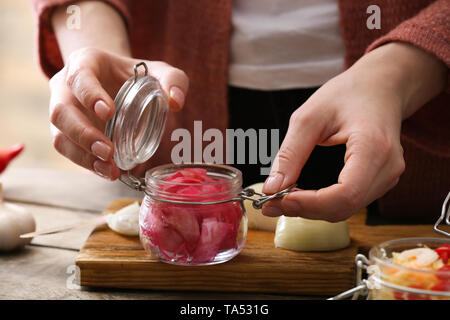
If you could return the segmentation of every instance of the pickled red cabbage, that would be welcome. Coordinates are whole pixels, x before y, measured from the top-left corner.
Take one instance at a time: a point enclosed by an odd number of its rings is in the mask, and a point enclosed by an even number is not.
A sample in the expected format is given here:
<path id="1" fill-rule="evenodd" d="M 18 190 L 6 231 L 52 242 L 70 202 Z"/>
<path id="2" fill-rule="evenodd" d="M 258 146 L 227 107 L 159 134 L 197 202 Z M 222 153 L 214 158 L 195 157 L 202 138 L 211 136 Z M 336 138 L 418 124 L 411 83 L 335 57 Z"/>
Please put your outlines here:
<path id="1" fill-rule="evenodd" d="M 153 246 L 167 259 L 179 262 L 203 263 L 213 261 L 218 252 L 237 248 L 237 236 L 242 214 L 242 208 L 238 202 L 228 202 L 217 204 L 201 205 L 175 204 L 158 201 L 152 201 L 148 212 L 141 223 L 141 229 L 142 235 L 148 238 Z M 226 199 L 227 183 L 212 183 L 217 181 L 207 176 L 207 170 L 199 168 L 187 168 L 176 172 L 164 179 L 168 184 L 162 183 L 161 189 L 164 193 L 166 198 L 171 199 L 166 195 L 182 196 L 184 201 L 212 201 Z"/>

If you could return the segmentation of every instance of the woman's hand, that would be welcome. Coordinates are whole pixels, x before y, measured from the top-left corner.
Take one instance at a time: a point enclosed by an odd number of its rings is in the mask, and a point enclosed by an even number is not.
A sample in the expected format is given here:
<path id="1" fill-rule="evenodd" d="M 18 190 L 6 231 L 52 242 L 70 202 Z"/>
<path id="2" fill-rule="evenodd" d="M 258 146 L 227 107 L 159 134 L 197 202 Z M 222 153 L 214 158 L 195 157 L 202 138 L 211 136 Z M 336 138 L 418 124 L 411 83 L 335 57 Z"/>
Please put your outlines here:
<path id="1" fill-rule="evenodd" d="M 72 52 L 65 61 L 65 67 L 50 80 L 51 97 L 50 102 L 50 115 L 53 144 L 57 151 L 77 164 L 95 172 L 101 176 L 113 180 L 119 177 L 120 171 L 113 161 L 113 144 L 104 134 L 106 123 L 114 115 L 114 103 L 113 99 L 124 82 L 134 74 L 133 66 L 142 61 L 94 48 L 83 48 Z M 149 70 L 149 74 L 158 79 L 169 98 L 169 104 L 172 111 L 179 111 L 183 106 L 189 83 L 188 78 L 184 72 L 163 62 L 153 61 L 145 61 Z"/>
<path id="2" fill-rule="evenodd" d="M 398 43 L 390 43 L 375 50 L 360 59 L 354 66 L 325 84 L 303 105 L 292 114 L 288 131 L 275 160 L 269 176 L 264 185 L 263 192 L 269 194 L 275 193 L 296 182 L 304 165 L 313 149 L 317 145 L 328 146 L 346 143 L 345 165 L 340 174 L 336 184 L 319 190 L 301 190 L 293 192 L 281 199 L 272 200 L 263 206 L 263 214 L 270 216 L 301 216 L 305 218 L 326 220 L 334 222 L 343 220 L 383 195 L 396 185 L 405 167 L 400 139 L 401 124 L 403 119 L 409 116 L 425 103 L 445 88 L 447 68 L 442 62 L 422 51 L 409 45 Z"/>
<path id="3" fill-rule="evenodd" d="M 132 58 L 126 26 L 122 16 L 109 4 L 99 1 L 79 1 L 56 7 L 52 15 L 52 23 L 65 67 L 50 80 L 51 97 L 50 102 L 50 114 L 53 143 L 57 151 L 77 164 L 95 172 L 100 176 L 113 180 L 119 177 L 120 171 L 112 159 L 113 153 L 113 143 L 103 134 L 106 123 L 114 115 L 114 104 L 113 99 L 124 82 L 134 74 L 134 65 L 142 61 Z M 150 74 L 159 80 L 168 97 L 171 110 L 176 111 L 183 107 L 188 88 L 188 78 L 184 72 L 163 62 L 143 61 L 147 64 Z M 67 5 L 78 5 L 81 21 L 79 29 L 67 28 Z M 109 35 L 103 34 L 106 29 Z"/>

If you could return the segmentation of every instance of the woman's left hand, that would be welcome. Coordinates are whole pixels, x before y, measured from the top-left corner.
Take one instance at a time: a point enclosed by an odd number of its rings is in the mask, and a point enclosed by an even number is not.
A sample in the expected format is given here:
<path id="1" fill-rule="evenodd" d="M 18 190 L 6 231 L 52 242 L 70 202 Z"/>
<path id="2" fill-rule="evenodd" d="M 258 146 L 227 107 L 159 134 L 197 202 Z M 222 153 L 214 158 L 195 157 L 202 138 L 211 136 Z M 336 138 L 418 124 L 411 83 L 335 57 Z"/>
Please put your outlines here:
<path id="1" fill-rule="evenodd" d="M 402 120 L 412 114 L 425 103 L 444 89 L 447 77 L 447 68 L 442 62 L 421 50 L 406 44 L 398 43 L 390 43 L 375 50 L 363 57 L 348 70 L 326 83 L 305 103 L 292 114 L 287 133 L 278 153 L 263 189 L 264 193 L 271 194 L 279 191 L 296 182 L 310 154 L 316 145 L 326 146 L 346 144 L 345 164 L 336 184 L 319 190 L 300 190 L 289 194 L 281 199 L 272 200 L 263 206 L 263 214 L 269 216 L 288 215 L 334 222 L 344 220 L 370 203 L 379 198 L 396 185 L 405 168 L 405 164 L 400 138 Z"/>

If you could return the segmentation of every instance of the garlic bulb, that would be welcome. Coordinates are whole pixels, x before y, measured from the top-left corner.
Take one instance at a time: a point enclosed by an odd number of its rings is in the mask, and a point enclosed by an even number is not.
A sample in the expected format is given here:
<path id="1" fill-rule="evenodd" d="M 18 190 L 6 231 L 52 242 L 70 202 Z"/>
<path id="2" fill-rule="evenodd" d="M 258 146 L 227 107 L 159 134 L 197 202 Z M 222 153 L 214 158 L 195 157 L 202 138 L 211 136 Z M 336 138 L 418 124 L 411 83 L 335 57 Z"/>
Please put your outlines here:
<path id="1" fill-rule="evenodd" d="M 118 233 L 130 236 L 137 236 L 139 233 L 139 215 L 140 207 L 137 201 L 123 208 L 114 213 L 106 215 L 106 221 L 109 227 L 114 231 Z"/>
<path id="2" fill-rule="evenodd" d="M 244 200 L 244 205 L 246 213 L 248 220 L 248 229 L 262 230 L 274 232 L 276 228 L 278 217 L 269 217 L 263 215 L 261 209 L 254 209 L 252 200 Z M 257 183 L 248 187 L 255 190 L 257 192 L 261 194 L 264 183 Z M 257 198 L 260 197 L 256 195 L 251 198 Z"/>
<path id="3" fill-rule="evenodd" d="M 21 240 L 20 235 L 25 233 L 34 232 L 36 227 L 35 221 L 33 217 L 25 208 L 12 204 L 3 202 L 2 191 L 2 186 L 0 182 L 0 251 L 9 251 L 23 246 L 27 244 L 31 241 L 31 238 Z"/>
<path id="4" fill-rule="evenodd" d="M 276 247 L 297 251 L 327 251 L 336 250 L 347 247 L 350 243 L 349 229 L 346 221 L 334 223 L 325 221 L 304 219 L 300 217 L 291 217 L 281 216 L 278 221 L 274 241 Z"/>

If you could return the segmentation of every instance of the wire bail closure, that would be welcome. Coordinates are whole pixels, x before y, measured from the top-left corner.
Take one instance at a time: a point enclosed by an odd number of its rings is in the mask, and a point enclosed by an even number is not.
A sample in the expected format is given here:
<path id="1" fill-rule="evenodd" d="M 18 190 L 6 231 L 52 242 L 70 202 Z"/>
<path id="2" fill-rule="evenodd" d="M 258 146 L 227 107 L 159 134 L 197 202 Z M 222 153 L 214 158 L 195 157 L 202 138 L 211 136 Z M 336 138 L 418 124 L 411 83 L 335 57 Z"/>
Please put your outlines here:
<path id="1" fill-rule="evenodd" d="M 441 214 L 434 226 L 434 230 L 439 233 L 448 236 L 446 237 L 450 237 L 450 233 L 445 231 L 438 228 L 442 221 L 445 220 L 445 224 L 450 225 L 450 204 L 447 209 L 448 204 L 450 199 L 450 192 L 449 192 L 444 201 L 442 208 Z"/>
<path id="2" fill-rule="evenodd" d="M 201 205 L 206 205 L 219 204 L 229 202 L 238 201 L 243 202 L 243 200 L 249 200 L 253 202 L 252 206 L 256 209 L 261 209 L 264 203 L 273 199 L 282 197 L 293 191 L 292 189 L 296 187 L 296 183 L 284 189 L 279 192 L 272 195 L 264 195 L 266 194 L 256 192 L 253 188 L 245 188 L 239 193 L 239 197 L 228 199 L 212 201 L 205 201 L 197 202 L 189 201 L 173 200 L 159 197 L 153 194 L 146 189 L 144 193 L 156 201 L 160 201 L 175 204 Z M 260 196 L 260 198 L 251 198 L 255 194 Z M 141 187 L 141 185 L 138 186 Z"/>
<path id="3" fill-rule="evenodd" d="M 145 71 L 144 76 L 147 76 L 148 74 L 148 68 L 145 62 L 141 62 L 135 65 L 134 66 L 134 72 L 135 76 L 134 78 L 134 82 L 136 82 L 139 76 L 138 67 L 140 66 L 144 66 Z"/>
<path id="4" fill-rule="evenodd" d="M 355 258 L 356 272 L 356 286 L 353 288 L 327 299 L 328 300 L 342 300 L 350 297 L 351 296 L 353 300 L 357 300 L 360 295 L 367 296 L 369 292 L 370 285 L 368 280 L 362 278 L 364 270 L 367 270 L 370 265 L 370 263 L 366 256 L 362 254 L 357 254 Z"/>
<path id="5" fill-rule="evenodd" d="M 137 191 L 144 191 L 145 189 L 145 179 L 143 178 L 139 178 L 131 174 L 130 170 L 124 172 L 122 172 L 119 178 L 120 181 L 125 184 L 129 187 Z"/>
<path id="6" fill-rule="evenodd" d="M 241 197 L 247 200 L 253 201 L 252 206 L 256 209 L 261 209 L 264 203 L 273 199 L 282 197 L 294 191 L 293 189 L 297 186 L 294 184 L 279 192 L 271 195 L 264 195 L 266 194 L 256 192 L 255 190 L 251 188 L 247 188 L 242 191 L 241 193 Z M 260 196 L 261 197 L 256 199 L 251 197 L 255 195 L 256 195 Z"/>

